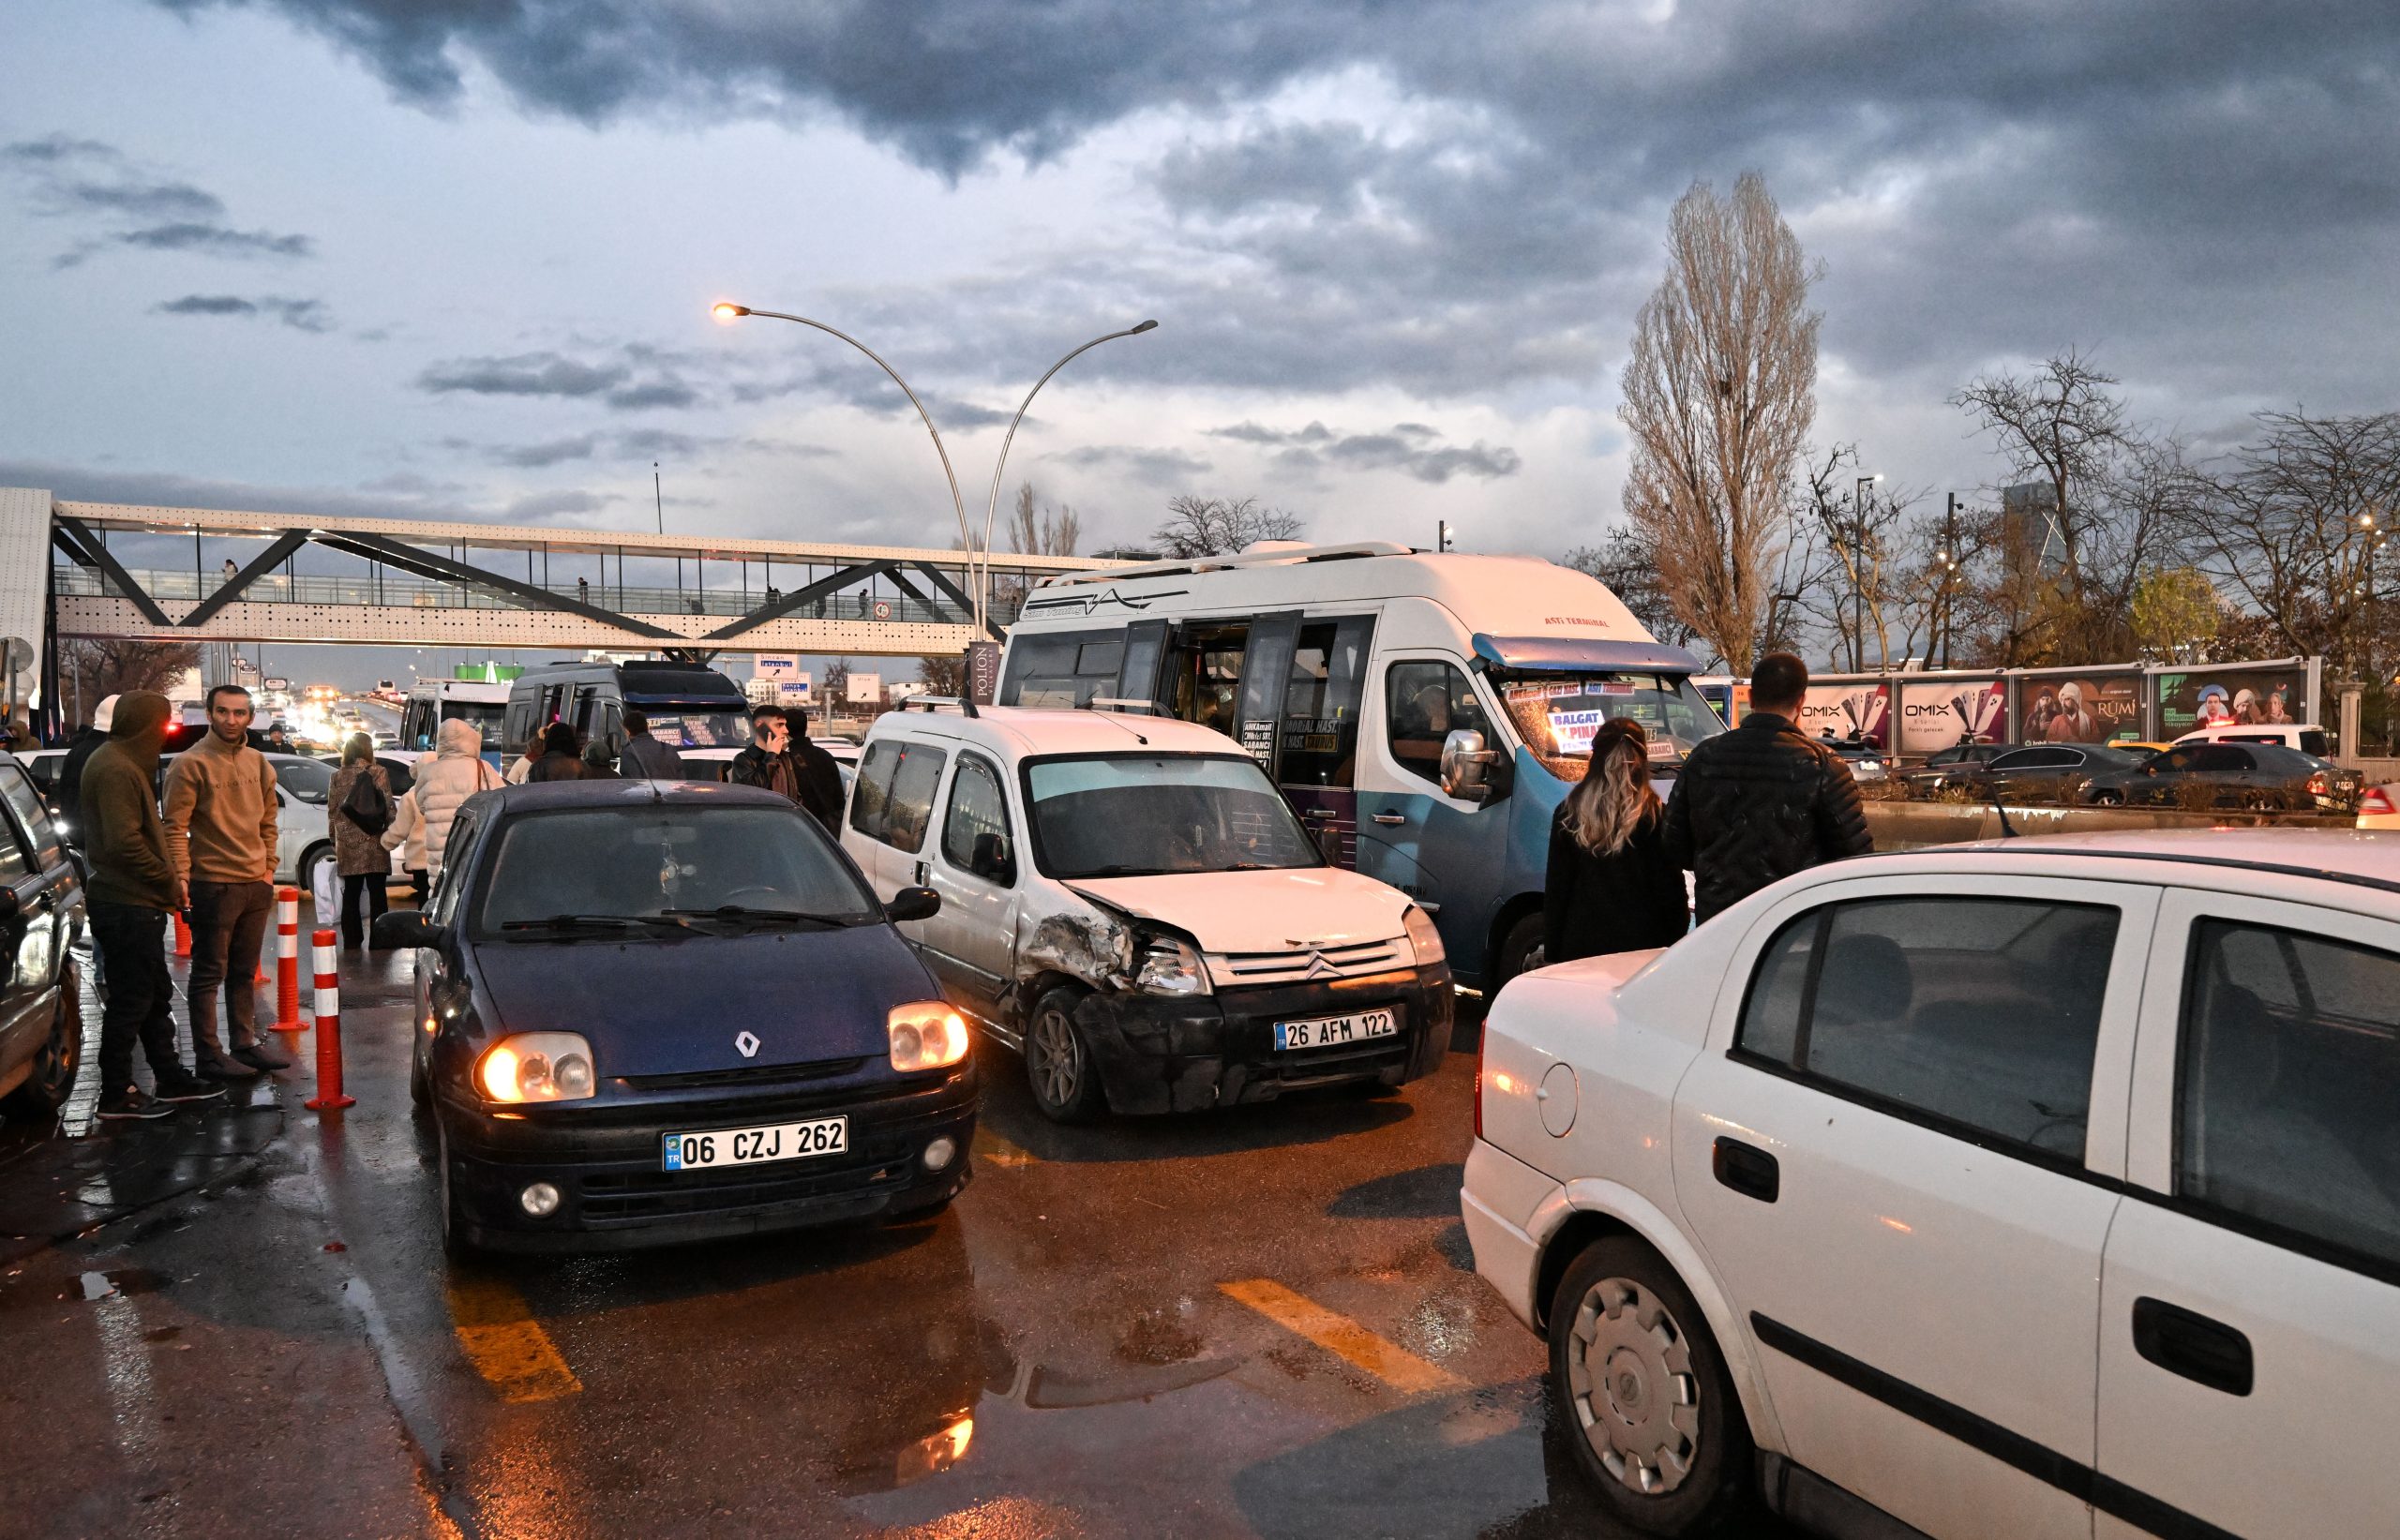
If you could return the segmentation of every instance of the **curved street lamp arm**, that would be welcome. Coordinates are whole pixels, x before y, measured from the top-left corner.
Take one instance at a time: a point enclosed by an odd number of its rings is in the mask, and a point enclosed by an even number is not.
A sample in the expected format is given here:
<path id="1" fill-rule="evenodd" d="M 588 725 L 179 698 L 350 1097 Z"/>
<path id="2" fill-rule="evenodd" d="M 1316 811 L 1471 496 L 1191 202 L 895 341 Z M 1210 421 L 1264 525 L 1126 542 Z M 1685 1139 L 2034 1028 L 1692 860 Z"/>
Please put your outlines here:
<path id="1" fill-rule="evenodd" d="M 939 434 L 922 401 L 891 366 L 872 350 L 847 334 L 828 324 L 801 316 L 742 307 L 731 307 L 739 314 L 780 319 L 823 331 L 841 339 L 870 358 L 899 386 L 919 413 L 935 445 L 952 493 L 963 542 L 968 546 L 968 560 L 972 561 L 971 534 L 956 479 Z"/>
<path id="2" fill-rule="evenodd" d="M 1010 424 L 997 460 L 987 504 L 987 516 L 981 546 L 981 565 L 975 589 L 978 630 L 982 629 L 988 602 L 990 544 L 996 517 L 998 493 L 1003 478 L 1005 464 L 1014 435 L 1033 398 L 1051 378 L 1080 354 L 1105 342 L 1155 329 L 1157 322 L 1153 320 L 1087 341 L 1059 359 L 1038 380 L 1027 395 Z"/>

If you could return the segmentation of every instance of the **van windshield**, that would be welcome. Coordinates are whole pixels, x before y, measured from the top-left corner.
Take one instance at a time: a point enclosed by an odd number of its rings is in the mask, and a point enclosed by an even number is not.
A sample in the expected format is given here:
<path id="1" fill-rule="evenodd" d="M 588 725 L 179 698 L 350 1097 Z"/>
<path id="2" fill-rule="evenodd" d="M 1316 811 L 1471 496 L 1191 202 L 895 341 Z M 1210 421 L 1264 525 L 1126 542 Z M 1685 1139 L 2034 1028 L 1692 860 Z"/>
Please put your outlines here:
<path id="1" fill-rule="evenodd" d="M 1677 765 L 1700 740 L 1724 731 L 1723 723 L 1688 678 L 1678 675 L 1631 671 L 1494 669 L 1492 677 L 1523 743 L 1554 773 L 1568 781 L 1581 779 L 1594 735 L 1603 722 L 1628 717 L 1640 723 L 1647 732 L 1654 762 L 1663 767 Z"/>
<path id="2" fill-rule="evenodd" d="M 1254 761 L 1243 756 L 1112 755 L 1031 760 L 1025 772 L 1036 854 L 1045 874 L 1062 879 L 1311 867 L 1323 861 L 1292 811 Z"/>

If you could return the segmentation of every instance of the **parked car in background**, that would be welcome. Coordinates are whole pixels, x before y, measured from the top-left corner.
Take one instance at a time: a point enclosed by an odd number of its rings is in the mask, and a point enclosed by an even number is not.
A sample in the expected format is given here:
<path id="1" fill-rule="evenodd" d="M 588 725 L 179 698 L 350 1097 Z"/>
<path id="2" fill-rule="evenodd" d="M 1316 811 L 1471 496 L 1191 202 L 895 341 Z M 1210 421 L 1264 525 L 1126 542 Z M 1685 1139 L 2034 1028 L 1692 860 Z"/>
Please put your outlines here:
<path id="1" fill-rule="evenodd" d="M 2222 724 L 2192 730 L 2172 740 L 2176 746 L 2199 742 L 2265 743 L 2282 746 L 2322 758 L 2329 756 L 2332 749 L 2328 732 L 2315 724 Z"/>
<path id="2" fill-rule="evenodd" d="M 605 780 L 519 785 L 479 794 L 461 806 L 428 906 L 387 913 L 373 925 L 378 946 L 416 948 L 416 1018 L 432 1028 L 412 1035 L 411 1092 L 436 1142 L 442 1235 L 455 1248 L 572 1250 L 735 1235 L 818 1223 L 930 1213 L 965 1187 L 979 1090 L 966 1025 L 893 926 L 935 916 L 939 899 L 917 887 L 878 905 L 859 869 L 792 803 L 755 788 Z"/>
<path id="3" fill-rule="evenodd" d="M 1917 772 L 1943 772 L 1983 763 L 2011 751 L 2012 745 L 1992 742 L 1958 743 L 1928 755 L 1916 769 Z"/>
<path id="4" fill-rule="evenodd" d="M 2400 1419 L 2400 837 L 2361 831 L 2239 830 L 2029 839 L 1858 858 L 1789 877 L 1717 917 L 1669 950 L 1589 958 L 1520 978 L 1497 997 L 1486 1025 L 1462 1208 L 1478 1270 L 1550 1345 L 1549 1394 L 1577 1465 L 1613 1511 L 1646 1533 L 1682 1536 L 1739 1515 L 1753 1494 L 1820 1533 L 2078 1537 L 2113 1534 L 2340 1536 L 2391 1533 L 2400 1494 L 2388 1432 Z"/>
<path id="5" fill-rule="evenodd" d="M 85 901 L 79 867 L 69 856 L 39 790 L 18 759 L 0 752 L 0 941 L 13 965 L 0 976 L 0 1112 L 29 1118 L 53 1118 L 68 1100 L 81 1059 L 84 1036 L 77 969 L 70 954 L 86 931 Z"/>
<path id="6" fill-rule="evenodd" d="M 1256 761 L 1229 738 L 1192 723 L 1102 710 L 923 706 L 881 715 L 867 737 L 842 841 L 884 897 L 924 884 L 942 895 L 940 914 L 902 926 L 958 1009 L 1021 1056 L 1037 1108 L 1057 1122 L 1083 1122 L 1105 1113 L 1165 1113 L 1273 1099 L 1288 1092 L 1342 1083 L 1395 1086 L 1434 1069 L 1450 1040 L 1454 989 L 1440 938 L 1425 911 L 1394 888 L 1330 863 Z"/>
<path id="7" fill-rule="evenodd" d="M 2099 805 L 2235 807 L 2260 810 L 2307 811 L 2339 804 L 2335 783 L 2321 762 L 2290 749 L 2272 745 L 2204 742 L 2178 745 L 2134 767 L 2094 776 L 2083 786 L 2083 800 Z"/>
<path id="8" fill-rule="evenodd" d="M 1842 759 L 1857 781 L 1863 783 L 1881 783 L 1889 777 L 1889 769 L 1882 750 L 1870 741 L 1854 739 L 1822 740 L 1823 745 Z"/>
<path id="9" fill-rule="evenodd" d="M 1927 795 L 1956 787 L 1977 800 L 2057 801 L 2062 792 L 2094 775 L 2129 770 L 2143 763 L 2145 756 L 2120 751 L 2108 745 L 2043 744 L 2007 749 L 1988 760 L 1934 770 L 1919 769 L 1906 772 L 1902 778 L 1912 795 Z"/>

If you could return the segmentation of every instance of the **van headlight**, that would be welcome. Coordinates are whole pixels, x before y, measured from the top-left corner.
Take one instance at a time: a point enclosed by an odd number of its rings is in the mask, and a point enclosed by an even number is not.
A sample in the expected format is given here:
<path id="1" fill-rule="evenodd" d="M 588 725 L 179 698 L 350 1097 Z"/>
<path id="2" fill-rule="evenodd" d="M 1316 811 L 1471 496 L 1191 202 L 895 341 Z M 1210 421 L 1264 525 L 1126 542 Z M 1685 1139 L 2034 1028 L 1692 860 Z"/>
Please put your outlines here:
<path id="1" fill-rule="evenodd" d="M 1134 988 L 1143 993 L 1169 996 L 1191 996 L 1211 993 L 1212 984 L 1204 960 L 1192 945 L 1175 936 L 1152 934 L 1140 941 L 1133 976 Z"/>
<path id="2" fill-rule="evenodd" d="M 892 1009 L 887 1019 L 891 1060 L 895 1070 L 906 1072 L 945 1068 L 959 1063 L 968 1052 L 968 1029 L 962 1016 L 941 1001 L 908 1003 Z"/>
<path id="3" fill-rule="evenodd" d="M 564 1032 L 536 1032 L 508 1036 L 485 1052 L 475 1069 L 475 1084 L 489 1100 L 511 1103 L 579 1099 L 592 1098 L 596 1085 L 594 1063 L 588 1041 L 579 1034 Z"/>
<path id="4" fill-rule="evenodd" d="M 1420 908 L 1413 905 L 1406 909 L 1404 916 L 1405 933 L 1414 951 L 1417 966 L 1425 967 L 1443 963 L 1446 959 L 1445 948 L 1432 920 Z"/>

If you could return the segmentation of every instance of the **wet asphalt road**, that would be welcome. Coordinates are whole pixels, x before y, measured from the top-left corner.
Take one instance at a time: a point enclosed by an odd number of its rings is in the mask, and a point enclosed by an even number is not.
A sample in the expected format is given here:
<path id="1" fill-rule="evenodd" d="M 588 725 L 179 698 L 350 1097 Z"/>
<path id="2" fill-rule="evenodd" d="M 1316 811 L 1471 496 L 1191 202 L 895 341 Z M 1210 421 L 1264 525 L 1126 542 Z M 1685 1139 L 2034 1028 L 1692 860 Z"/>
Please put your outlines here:
<path id="1" fill-rule="evenodd" d="M 1034 1113 L 1012 1055 L 990 1050 L 974 1185 L 935 1220 L 592 1259 L 445 1263 L 435 1239 L 434 1184 L 406 1107 L 407 962 L 352 956 L 342 982 L 353 1110 L 309 1114 L 306 1061 L 223 1112 L 73 1136 L 15 1127 L 0 1137 L 1 1533 L 19 1535 L 874 1536 L 1607 1536 L 1620 1533 L 1581 1491 L 1542 1411 L 1540 1347 L 1473 1273 L 1455 1198 L 1471 1120 L 1472 1026 L 1436 1076 L 1379 1100 L 1337 1093 L 1211 1115 L 1058 1129 Z M 87 1126 L 88 1102 L 69 1107 L 66 1133 Z"/>

